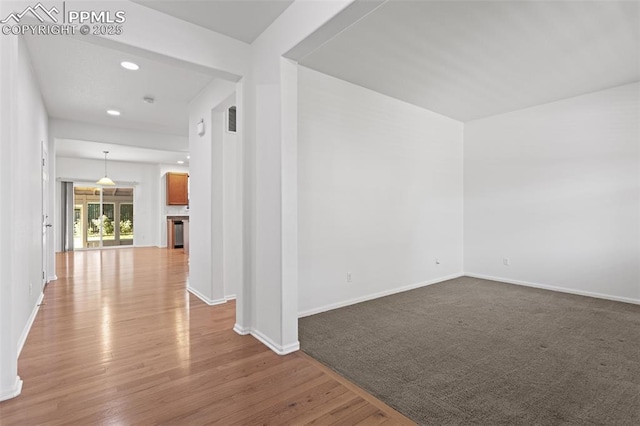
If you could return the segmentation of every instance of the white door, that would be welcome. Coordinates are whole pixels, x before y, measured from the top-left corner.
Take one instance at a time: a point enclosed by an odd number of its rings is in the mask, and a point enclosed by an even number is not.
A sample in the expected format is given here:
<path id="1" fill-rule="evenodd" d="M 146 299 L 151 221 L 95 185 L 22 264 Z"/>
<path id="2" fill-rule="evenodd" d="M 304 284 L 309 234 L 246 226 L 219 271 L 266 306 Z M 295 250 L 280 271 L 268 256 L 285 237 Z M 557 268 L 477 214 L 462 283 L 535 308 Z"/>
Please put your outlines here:
<path id="1" fill-rule="evenodd" d="M 42 185 L 41 189 L 42 209 L 42 274 L 41 291 L 43 291 L 47 281 L 48 267 L 48 250 L 47 246 L 48 234 L 48 230 L 52 227 L 50 219 L 48 215 L 48 187 L 49 183 L 48 162 L 48 145 L 43 141 L 41 142 L 42 150 Z"/>

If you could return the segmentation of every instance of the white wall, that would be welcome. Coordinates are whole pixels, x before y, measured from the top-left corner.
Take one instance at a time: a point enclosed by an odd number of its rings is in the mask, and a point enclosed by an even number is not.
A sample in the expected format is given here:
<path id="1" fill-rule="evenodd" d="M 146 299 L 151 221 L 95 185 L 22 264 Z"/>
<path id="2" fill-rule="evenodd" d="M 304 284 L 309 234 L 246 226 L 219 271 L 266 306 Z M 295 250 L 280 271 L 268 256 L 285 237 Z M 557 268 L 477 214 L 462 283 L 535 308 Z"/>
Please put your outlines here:
<path id="1" fill-rule="evenodd" d="M 17 75 L 18 39 L 14 37 L 1 37 L 0 42 L 0 89 L 1 94 L 0 99 L 0 195 L 9 201 L 0 203 L 0 223 L 9 223 L 13 221 L 14 210 L 10 205 L 13 195 L 13 185 L 12 154 L 17 126 L 16 122 L 17 112 L 14 107 L 18 97 L 16 87 Z M 12 260 L 13 250 L 12 241 L 8 244 L 0 245 L 0 323 L 4 325 L 0 329 L 0 401 L 14 397 L 21 393 L 22 383 L 17 371 L 17 360 L 18 352 L 16 335 L 13 323 L 13 309 L 14 287 L 12 276 L 13 264 Z M 6 3 L 0 1 L 0 10 L 2 14 L 9 11 Z M 11 232 L 8 238 L 12 238 Z"/>
<path id="2" fill-rule="evenodd" d="M 202 27 L 130 1 L 106 1 L 66 0 L 66 10 L 84 10 L 109 11 L 112 17 L 117 10 L 125 10 L 126 21 L 123 25 L 123 33 L 118 35 L 90 36 L 82 38 L 85 42 L 98 44 L 156 60 L 170 62 L 221 78 L 236 80 L 246 72 L 249 64 L 250 47 L 248 44 L 225 35 L 208 30 Z"/>
<path id="3" fill-rule="evenodd" d="M 299 232 L 299 309 L 303 315 L 355 302 L 381 294 L 462 274 L 462 167 L 463 123 L 300 66 L 299 73 Z M 346 282 L 347 272 L 351 273 L 352 282 Z"/>
<path id="4" fill-rule="evenodd" d="M 14 180 L 14 199 L 11 205 L 19 209 L 12 222 L 15 272 L 13 278 L 18 287 L 18 303 L 20 307 L 17 318 L 19 326 L 24 327 L 42 289 L 42 239 L 41 156 L 42 142 L 48 143 L 48 121 L 47 114 L 31 64 L 24 41 L 20 38 L 19 69 L 19 82 L 18 91 L 20 98 L 18 105 L 18 145 L 14 163 L 24 174 L 21 178 Z M 29 283 L 33 283 L 33 291 L 29 294 Z M 24 332 L 21 327 L 17 331 Z"/>
<path id="5" fill-rule="evenodd" d="M 20 393 L 21 383 L 17 374 L 17 356 L 25 340 L 32 321 L 37 311 L 37 304 L 42 292 L 43 265 L 41 151 L 43 142 L 48 144 L 48 122 L 47 113 L 32 68 L 27 48 L 23 40 L 13 36 L 3 36 L 1 41 L 2 55 L 0 62 L 0 86 L 2 93 L 0 121 L 1 146 L 0 167 L 0 186 L 3 200 L 0 209 L 0 218 L 5 227 L 3 233 L 3 246 L 0 250 L 0 345 L 0 400 L 12 397 Z M 7 10 L 0 5 L 0 11 L 3 15 Z"/>
<path id="6" fill-rule="evenodd" d="M 134 240 L 134 246 L 161 246 L 159 228 L 164 212 L 160 204 L 160 166 L 151 164 L 108 161 L 108 175 L 120 186 L 132 186 L 134 190 L 134 219 L 135 223 Z M 93 183 L 102 176 L 104 161 L 95 160 L 58 157 L 56 163 L 56 187 L 60 186 L 59 179 L 63 179 L 81 183 Z M 59 231 L 56 236 L 56 250 L 62 250 Z M 60 200 L 57 196 L 56 205 L 56 212 L 60 212 Z M 60 229 L 60 213 L 56 217 L 56 226 Z"/>
<path id="7" fill-rule="evenodd" d="M 214 111 L 235 92 L 236 84 L 215 78 L 189 105 L 189 138 L 191 195 L 190 204 L 190 272 L 188 289 L 209 304 L 225 303 L 224 275 L 223 230 L 223 121 L 222 111 Z M 204 120 L 205 135 L 197 135 L 197 123 Z"/>
<path id="8" fill-rule="evenodd" d="M 48 193 L 49 191 L 48 206 L 48 223 L 53 226 L 48 229 L 47 242 L 48 246 L 47 273 L 47 282 L 53 281 L 57 280 L 56 257 L 56 238 L 59 238 L 60 231 L 56 219 L 59 215 L 59 210 L 56 210 L 56 206 L 60 204 L 56 202 L 56 196 L 60 196 L 55 192 L 59 186 L 56 181 L 55 141 L 51 136 L 50 117 L 49 120 L 49 130 L 48 153 L 49 171 L 48 169 L 49 182 Z"/>
<path id="9" fill-rule="evenodd" d="M 242 104 L 244 164 L 245 171 L 243 209 L 244 218 L 243 285 L 238 292 L 239 300 L 234 330 L 242 334 L 250 333 L 280 355 L 299 350 L 297 311 L 298 294 L 297 217 L 297 118 L 297 65 L 282 56 L 294 49 L 301 56 L 300 45 L 307 53 L 312 46 L 318 46 L 342 30 L 348 23 L 340 19 L 342 26 L 337 30 L 330 20 L 351 4 L 352 0 L 324 2 L 299 0 L 292 3 L 252 44 L 251 69 L 242 79 Z M 366 14 L 365 7 L 348 16 L 347 22 L 353 23 Z M 303 43 L 310 35 L 314 43 Z M 375 2 L 357 2 L 371 4 Z"/>
<path id="10" fill-rule="evenodd" d="M 188 151 L 188 138 L 184 136 L 173 135 L 146 131 L 122 128 L 113 126 L 105 126 L 59 119 L 51 118 L 49 122 L 51 138 L 81 141 L 87 141 L 139 147 L 159 150 L 178 151 Z"/>
<path id="11" fill-rule="evenodd" d="M 465 127 L 464 155 L 465 215 L 465 272 L 501 280 L 553 287 L 573 292 L 599 295 L 617 299 L 640 301 L 640 129 L 640 85 L 636 83 L 467 123 Z M 509 266 L 502 265 L 505 257 L 509 257 Z"/>
<path id="12" fill-rule="evenodd" d="M 242 182 L 240 162 L 241 149 L 239 145 L 240 141 L 236 133 L 227 132 L 226 126 L 227 121 L 226 110 L 231 106 L 236 105 L 236 98 L 235 94 L 218 106 L 224 122 L 222 131 L 223 157 L 223 194 L 222 198 L 223 218 L 224 293 L 226 298 L 235 297 L 237 288 L 242 285 Z"/>

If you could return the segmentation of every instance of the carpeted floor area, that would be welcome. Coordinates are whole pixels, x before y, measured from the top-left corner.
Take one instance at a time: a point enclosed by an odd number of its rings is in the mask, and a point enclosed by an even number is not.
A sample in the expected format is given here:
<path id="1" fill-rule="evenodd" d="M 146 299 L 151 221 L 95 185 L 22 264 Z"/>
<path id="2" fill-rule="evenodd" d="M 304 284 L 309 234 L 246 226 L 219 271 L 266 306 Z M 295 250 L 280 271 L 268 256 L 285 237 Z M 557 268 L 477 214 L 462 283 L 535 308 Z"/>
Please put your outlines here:
<path id="1" fill-rule="evenodd" d="M 302 350 L 341 374 L 420 424 L 545 425 L 567 424 L 584 425 L 640 425 L 640 306 L 554 292 L 484 280 L 463 277 L 441 283 L 300 319 L 299 332 Z"/>

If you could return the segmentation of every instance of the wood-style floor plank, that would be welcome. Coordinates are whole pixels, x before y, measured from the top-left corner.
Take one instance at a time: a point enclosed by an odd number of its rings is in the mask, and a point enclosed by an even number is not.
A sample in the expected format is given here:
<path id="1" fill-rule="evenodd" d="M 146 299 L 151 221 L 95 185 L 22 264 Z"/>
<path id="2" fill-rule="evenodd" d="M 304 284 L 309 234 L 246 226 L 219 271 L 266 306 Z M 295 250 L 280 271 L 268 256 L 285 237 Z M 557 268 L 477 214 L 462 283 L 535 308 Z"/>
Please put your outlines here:
<path id="1" fill-rule="evenodd" d="M 413 424 L 410 420 L 303 353 L 278 356 L 251 336 L 240 336 L 232 331 L 235 320 L 235 302 L 210 307 L 187 292 L 188 258 L 179 250 L 148 248 L 126 248 L 114 250 L 87 251 L 57 255 L 57 280 L 46 287 L 44 300 L 19 360 L 19 373 L 25 382 L 20 397 L 0 403 L 0 425 L 135 424 L 219 424 L 223 425 L 284 424 Z"/>

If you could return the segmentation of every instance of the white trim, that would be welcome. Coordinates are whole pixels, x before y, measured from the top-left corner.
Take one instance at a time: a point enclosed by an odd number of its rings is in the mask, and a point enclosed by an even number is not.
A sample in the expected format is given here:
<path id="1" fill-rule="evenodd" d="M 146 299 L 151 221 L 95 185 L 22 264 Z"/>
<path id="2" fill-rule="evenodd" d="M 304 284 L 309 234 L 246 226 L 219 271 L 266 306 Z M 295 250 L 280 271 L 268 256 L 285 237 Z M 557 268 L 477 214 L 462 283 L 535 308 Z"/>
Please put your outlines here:
<path id="1" fill-rule="evenodd" d="M 192 286 L 187 286 L 187 290 L 195 296 L 197 297 L 207 304 L 207 305 L 212 306 L 226 303 L 228 301 L 225 299 L 220 299 L 212 300 L 205 296 L 197 290 L 191 287 Z"/>
<path id="2" fill-rule="evenodd" d="M 416 283 L 376 293 L 347 300 L 303 311 L 298 313 L 298 317 L 300 318 L 320 313 L 339 308 L 390 295 L 407 291 L 426 286 L 457 278 L 464 276 L 464 273 L 457 273 L 424 282 Z"/>
<path id="3" fill-rule="evenodd" d="M 234 300 L 236 299 L 236 295 L 234 294 L 230 294 L 232 295 L 227 295 L 225 296 L 225 300 L 228 301 Z"/>
<path id="4" fill-rule="evenodd" d="M 271 350 L 279 355 L 286 355 L 290 353 L 298 351 L 300 349 L 300 345 L 299 341 L 283 346 L 279 345 L 274 342 L 268 337 L 261 332 L 257 330 L 250 328 L 245 328 L 236 323 L 233 329 L 237 334 L 242 335 L 250 335 L 259 341 L 266 346 Z"/>
<path id="5" fill-rule="evenodd" d="M 249 328 L 245 328 L 236 323 L 233 328 L 233 329 L 237 334 L 242 335 L 247 335 L 251 334 L 251 329 Z"/>
<path id="6" fill-rule="evenodd" d="M 48 277 L 47 282 L 48 283 L 52 281 L 57 281 L 58 279 L 57 275 L 52 275 L 54 276 Z"/>
<path id="7" fill-rule="evenodd" d="M 300 344 L 299 340 L 297 340 L 293 343 L 283 346 L 281 352 L 278 352 L 279 355 L 286 355 L 297 351 L 300 350 Z"/>
<path id="8" fill-rule="evenodd" d="M 17 376 L 16 381 L 13 387 L 1 393 L 0 394 L 0 401 L 4 401 L 18 396 L 21 392 L 23 383 L 19 376 Z"/>
<path id="9" fill-rule="evenodd" d="M 596 298 L 620 302 L 635 304 L 640 304 L 640 299 L 636 299 L 616 296 L 608 295 L 600 293 L 586 291 L 559 287 L 525 281 L 491 276 L 467 272 L 464 275 L 469 277 L 501 282 L 517 285 L 554 291 L 571 294 Z"/>
<path id="10" fill-rule="evenodd" d="M 250 334 L 277 354 L 280 355 L 286 355 L 293 352 L 298 351 L 300 347 L 299 341 L 283 346 L 279 345 L 274 342 L 268 337 L 258 330 L 252 329 Z"/>
<path id="11" fill-rule="evenodd" d="M 27 321 L 20 337 L 18 341 L 17 352 L 18 357 L 19 357 L 23 348 L 29 333 L 37 315 L 40 306 L 44 298 L 44 294 L 40 293 L 35 305 Z"/>

